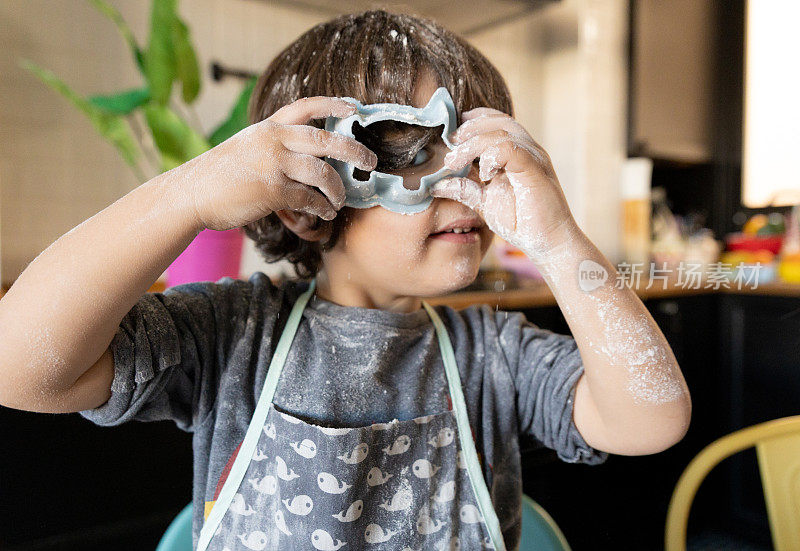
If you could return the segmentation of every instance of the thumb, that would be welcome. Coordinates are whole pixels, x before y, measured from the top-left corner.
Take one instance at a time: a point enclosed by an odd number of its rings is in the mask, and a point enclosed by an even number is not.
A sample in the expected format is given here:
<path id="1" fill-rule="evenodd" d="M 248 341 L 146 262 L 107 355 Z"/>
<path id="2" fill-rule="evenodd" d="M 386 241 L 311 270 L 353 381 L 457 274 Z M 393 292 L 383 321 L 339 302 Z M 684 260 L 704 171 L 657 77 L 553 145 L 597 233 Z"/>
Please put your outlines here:
<path id="1" fill-rule="evenodd" d="M 454 200 L 467 206 L 480 214 L 480 210 L 482 206 L 483 194 L 483 186 L 479 183 L 471 179 L 464 177 L 451 177 L 440 180 L 433 185 L 430 190 L 432 196 Z"/>

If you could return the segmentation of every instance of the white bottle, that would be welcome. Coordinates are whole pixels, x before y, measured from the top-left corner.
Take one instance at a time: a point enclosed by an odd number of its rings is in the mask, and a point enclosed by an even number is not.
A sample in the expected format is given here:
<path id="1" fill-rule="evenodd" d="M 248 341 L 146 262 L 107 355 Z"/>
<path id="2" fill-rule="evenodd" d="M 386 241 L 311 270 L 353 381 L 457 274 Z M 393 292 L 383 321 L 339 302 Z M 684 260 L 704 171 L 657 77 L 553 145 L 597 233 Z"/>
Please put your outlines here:
<path id="1" fill-rule="evenodd" d="M 621 184 L 622 248 L 625 261 L 631 264 L 647 264 L 650 259 L 650 248 L 651 230 L 650 226 L 651 210 L 651 195 L 652 160 L 647 158 L 629 158 L 624 161 L 621 173 Z"/>

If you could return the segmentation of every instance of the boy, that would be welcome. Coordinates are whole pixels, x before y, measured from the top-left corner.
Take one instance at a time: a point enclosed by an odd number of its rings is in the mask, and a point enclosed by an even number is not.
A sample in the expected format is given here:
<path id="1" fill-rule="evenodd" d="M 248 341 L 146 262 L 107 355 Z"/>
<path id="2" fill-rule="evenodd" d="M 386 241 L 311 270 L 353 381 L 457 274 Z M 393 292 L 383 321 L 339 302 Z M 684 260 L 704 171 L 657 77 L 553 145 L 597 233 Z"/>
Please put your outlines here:
<path id="1" fill-rule="evenodd" d="M 75 412 L 105 426 L 135 420 L 173 419 L 181 429 L 194 432 L 194 542 L 203 548 L 336 548 L 383 542 L 394 547 L 516 547 L 520 531 L 520 440 L 555 449 L 563 461 L 599 463 L 607 453 L 642 454 L 659 452 L 681 439 L 690 420 L 690 396 L 671 350 L 642 303 L 631 290 L 614 288 L 614 269 L 575 224 L 547 154 L 514 119 L 504 80 L 479 52 L 435 23 L 414 17 L 376 11 L 341 17 L 313 28 L 279 54 L 262 75 L 251 99 L 251 126 L 201 156 L 142 185 L 61 237 L 28 266 L 0 304 L 0 404 L 30 411 Z M 566 317 L 575 339 L 538 329 L 520 315 L 483 308 L 422 310 L 421 298 L 461 289 L 474 279 L 493 232 L 520 247 L 539 267 Z M 143 293 L 201 230 L 243 227 L 267 259 L 289 258 L 301 277 L 315 276 L 316 288 L 292 281 L 276 287 L 260 272 L 246 281 L 224 280 L 184 285 L 156 294 Z M 398 214 L 382 208 L 342 208 L 345 187 L 324 156 L 411 179 L 444 164 L 454 170 L 472 163 L 468 177 L 445 179 L 434 185 L 432 206 L 417 215 Z M 449 90 L 462 120 L 451 153 L 435 130 L 390 122 L 361 129 L 360 141 L 321 130 L 320 119 L 354 113 L 342 96 L 422 107 L 440 85 Z M 582 288 L 577 272 L 587 266 L 609 274 L 600 285 Z M 270 389 L 266 421 L 254 423 L 266 389 Z M 464 407 L 468 430 L 449 419 Z M 408 453 L 432 454 L 408 463 L 397 462 Z M 431 421 L 444 423 L 436 432 L 424 432 Z M 270 382 L 266 374 L 282 371 L 279 381 Z M 276 448 L 284 429 L 286 448 Z M 287 349 L 277 345 L 288 334 Z"/>

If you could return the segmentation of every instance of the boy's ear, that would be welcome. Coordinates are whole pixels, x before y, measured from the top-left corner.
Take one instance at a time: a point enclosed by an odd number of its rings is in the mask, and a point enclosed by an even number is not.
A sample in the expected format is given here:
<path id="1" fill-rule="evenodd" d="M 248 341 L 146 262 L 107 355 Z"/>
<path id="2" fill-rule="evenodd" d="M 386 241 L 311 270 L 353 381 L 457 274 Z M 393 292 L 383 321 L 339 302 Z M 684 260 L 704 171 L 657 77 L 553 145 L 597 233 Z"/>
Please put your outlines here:
<path id="1" fill-rule="evenodd" d="M 302 212 L 287 210 L 280 210 L 275 212 L 285 226 L 303 240 L 312 242 L 321 241 L 325 241 L 330 238 L 332 229 L 330 224 L 324 224 L 322 220 L 316 216 Z"/>

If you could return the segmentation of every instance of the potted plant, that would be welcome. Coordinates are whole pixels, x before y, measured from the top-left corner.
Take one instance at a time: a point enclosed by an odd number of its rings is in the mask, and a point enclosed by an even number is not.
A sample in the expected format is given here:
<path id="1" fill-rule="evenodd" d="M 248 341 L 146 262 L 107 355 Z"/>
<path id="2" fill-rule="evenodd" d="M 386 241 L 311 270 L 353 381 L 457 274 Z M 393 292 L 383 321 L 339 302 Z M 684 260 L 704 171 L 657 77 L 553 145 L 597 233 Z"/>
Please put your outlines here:
<path id="1" fill-rule="evenodd" d="M 130 49 L 143 80 L 143 86 L 110 94 L 82 97 L 50 71 L 28 60 L 20 60 L 20 64 L 48 86 L 59 93 L 85 114 L 98 132 L 113 145 L 140 182 L 147 180 L 148 173 L 154 175 L 177 167 L 220 143 L 248 125 L 247 107 L 256 79 L 250 78 L 226 120 L 205 137 L 202 133 L 192 106 L 199 94 L 201 86 L 200 71 L 188 28 L 177 12 L 177 0 L 152 0 L 148 45 L 144 49 L 138 45 L 131 30 L 117 9 L 104 0 L 87 0 L 101 13 L 113 22 Z M 225 276 L 238 277 L 243 237 L 239 229 L 216 231 L 202 230 L 192 244 L 167 268 L 167 285 L 174 285 L 190 281 L 215 280 Z M 178 82 L 181 87 L 180 99 L 173 97 L 173 86 Z"/>

